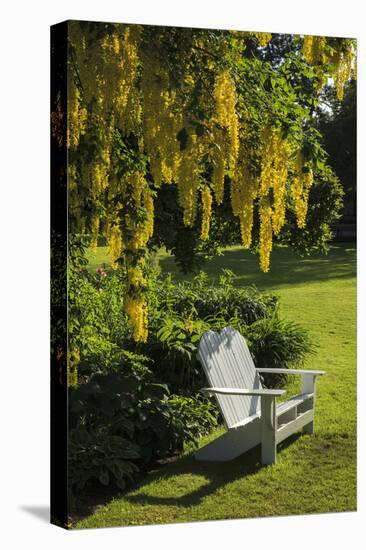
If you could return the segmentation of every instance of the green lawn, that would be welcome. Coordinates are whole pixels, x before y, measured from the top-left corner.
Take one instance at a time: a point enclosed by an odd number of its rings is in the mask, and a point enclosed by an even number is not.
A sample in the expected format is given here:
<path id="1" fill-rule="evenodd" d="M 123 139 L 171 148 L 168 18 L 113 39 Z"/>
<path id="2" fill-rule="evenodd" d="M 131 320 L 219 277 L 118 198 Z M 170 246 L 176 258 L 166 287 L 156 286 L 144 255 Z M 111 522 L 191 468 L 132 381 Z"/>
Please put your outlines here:
<path id="1" fill-rule="evenodd" d="M 276 250 L 273 255 L 270 274 L 260 274 L 256 257 L 238 247 L 232 247 L 204 268 L 210 277 L 216 279 L 222 267 L 232 269 L 238 276 L 237 285 L 255 284 L 260 290 L 270 290 L 279 295 L 283 317 L 296 321 L 306 328 L 318 346 L 316 355 L 308 359 L 305 367 L 327 370 L 327 375 L 319 379 L 316 418 L 316 436 L 296 435 L 280 447 L 277 464 L 266 467 L 260 466 L 260 449 L 256 448 L 227 464 L 197 463 L 189 451 L 178 461 L 148 475 L 137 488 L 101 507 L 92 515 L 76 524 L 77 528 L 134 525 L 295 514 L 347 511 L 356 510 L 356 313 L 355 250 L 351 244 L 333 246 L 329 255 L 301 259 L 285 248 Z M 159 260 L 163 271 L 176 271 L 173 260 L 166 254 L 160 253 Z M 91 258 L 92 270 L 105 260 L 105 250 L 99 249 L 97 258 Z M 217 436 L 220 428 L 201 443 Z"/>

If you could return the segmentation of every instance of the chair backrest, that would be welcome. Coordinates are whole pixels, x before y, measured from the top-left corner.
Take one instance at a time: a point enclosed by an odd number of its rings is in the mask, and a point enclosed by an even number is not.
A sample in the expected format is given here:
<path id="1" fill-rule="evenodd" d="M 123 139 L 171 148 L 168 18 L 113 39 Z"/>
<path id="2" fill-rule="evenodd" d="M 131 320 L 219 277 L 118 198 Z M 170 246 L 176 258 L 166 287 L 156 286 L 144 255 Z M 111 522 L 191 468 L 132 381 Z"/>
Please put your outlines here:
<path id="1" fill-rule="evenodd" d="M 203 367 L 210 386 L 215 387 L 251 389 L 262 389 L 261 383 L 246 342 L 239 332 L 231 327 L 226 327 L 220 332 L 208 331 L 201 338 L 198 350 L 198 358 Z M 260 407 L 259 396 L 216 395 L 217 400 L 228 429 L 258 412 Z"/>

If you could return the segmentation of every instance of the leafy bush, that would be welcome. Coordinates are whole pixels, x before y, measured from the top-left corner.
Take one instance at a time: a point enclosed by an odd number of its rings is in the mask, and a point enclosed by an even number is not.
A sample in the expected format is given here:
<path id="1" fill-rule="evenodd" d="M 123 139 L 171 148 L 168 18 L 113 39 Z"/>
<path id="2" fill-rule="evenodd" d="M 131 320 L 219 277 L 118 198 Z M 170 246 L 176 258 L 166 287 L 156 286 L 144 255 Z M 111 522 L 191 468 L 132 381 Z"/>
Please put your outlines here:
<path id="1" fill-rule="evenodd" d="M 91 375 L 102 372 L 106 372 L 121 365 L 126 366 L 129 373 L 129 366 L 124 359 L 124 350 L 123 343 L 130 338 L 131 332 L 127 319 L 122 309 L 124 285 L 119 276 L 107 274 L 103 278 L 98 271 L 93 275 L 82 268 L 78 271 L 72 271 L 69 275 L 69 340 L 71 349 L 77 349 L 79 353 L 78 373 L 80 381 L 88 381 Z"/>
<path id="2" fill-rule="evenodd" d="M 216 422 L 217 415 L 211 403 L 206 398 L 183 398 L 179 396 L 169 396 L 168 388 L 164 385 L 151 382 L 146 374 L 142 377 L 126 375 L 115 373 L 93 375 L 88 383 L 82 384 L 76 389 L 70 389 L 70 406 L 69 461 L 71 489 L 77 494 L 89 482 L 98 481 L 104 485 L 112 483 L 123 489 L 127 482 L 131 481 L 142 466 L 155 458 L 162 458 L 182 450 L 185 442 L 197 444 L 198 438 L 212 429 Z"/>
<path id="3" fill-rule="evenodd" d="M 192 443 L 195 447 L 200 437 L 210 432 L 213 427 L 217 425 L 217 410 L 213 406 L 211 401 L 202 397 L 187 397 L 176 395 L 172 395 L 168 401 L 171 410 L 173 414 L 173 422 L 175 430 L 179 435 L 181 442 Z"/>
<path id="4" fill-rule="evenodd" d="M 204 373 L 196 358 L 198 343 L 203 333 L 208 330 L 218 331 L 227 326 L 232 326 L 244 335 L 253 354 L 257 366 L 262 368 L 267 366 L 284 368 L 299 364 L 312 349 L 305 331 L 295 324 L 284 321 L 279 318 L 277 297 L 269 294 L 262 294 L 254 287 L 242 289 L 234 286 L 235 276 L 230 270 L 223 270 L 218 288 L 209 283 L 206 275 L 201 273 L 190 283 L 182 283 L 174 284 L 170 278 L 157 278 L 153 287 L 155 302 L 152 301 L 154 309 L 150 313 L 150 332 L 148 342 L 139 348 L 153 359 L 152 369 L 158 380 L 164 380 L 173 392 L 189 394 L 196 392 L 206 383 Z M 280 385 L 284 383 L 286 377 L 282 374 L 263 377 L 265 384 L 276 383 Z"/>
<path id="5" fill-rule="evenodd" d="M 126 479 L 133 480 L 135 473 L 139 470 L 133 459 L 139 458 L 138 446 L 123 438 L 116 435 L 111 435 L 102 427 L 89 431 L 84 426 L 80 425 L 77 428 L 70 430 L 68 442 L 69 444 L 69 462 L 70 484 L 73 494 L 79 493 L 89 481 L 96 480 L 104 485 L 115 484 L 122 489 L 126 487 Z"/>
<path id="6" fill-rule="evenodd" d="M 252 356 L 257 367 L 264 368 L 286 368 L 295 366 L 302 363 L 308 353 L 313 353 L 314 348 L 305 330 L 295 323 L 280 319 L 277 312 L 270 318 L 264 319 L 255 323 L 248 327 L 246 336 L 248 340 Z M 279 387 L 283 385 L 287 379 L 286 375 L 276 374 L 264 374 L 262 376 L 265 387 Z"/>
<path id="7" fill-rule="evenodd" d="M 173 283 L 171 277 L 156 277 L 151 284 L 152 304 L 150 315 L 152 323 L 162 315 L 169 311 L 186 317 L 191 315 L 199 319 L 205 319 L 221 317 L 225 319 L 238 318 L 245 324 L 249 325 L 258 320 L 269 316 L 274 312 L 278 299 L 273 295 L 260 293 L 255 287 L 239 288 L 234 286 L 236 276 L 231 270 L 223 269 L 217 286 L 209 282 L 207 274 L 201 272 L 190 282 Z"/>

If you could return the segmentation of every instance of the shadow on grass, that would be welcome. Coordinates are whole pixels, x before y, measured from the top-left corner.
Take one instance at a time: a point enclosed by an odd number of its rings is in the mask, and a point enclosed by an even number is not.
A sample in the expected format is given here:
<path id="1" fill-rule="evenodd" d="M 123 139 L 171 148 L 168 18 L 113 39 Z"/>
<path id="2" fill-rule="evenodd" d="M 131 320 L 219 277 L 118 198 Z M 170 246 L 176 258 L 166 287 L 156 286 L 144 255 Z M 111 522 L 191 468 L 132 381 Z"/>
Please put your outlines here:
<path id="1" fill-rule="evenodd" d="M 193 475 L 205 478 L 209 481 L 197 489 L 178 497 L 167 494 L 163 496 L 155 496 L 140 492 L 137 494 L 128 494 L 124 495 L 124 499 L 134 504 L 153 505 L 169 505 L 185 507 L 189 508 L 197 505 L 206 497 L 214 493 L 223 486 L 240 478 L 251 476 L 267 466 L 261 465 L 261 449 L 260 445 L 229 462 L 220 462 L 196 461 L 194 457 L 194 453 L 190 454 L 164 469 L 164 473 L 155 472 L 132 492 L 141 491 L 145 485 L 162 480 L 164 483 L 171 478 L 183 475 Z M 302 435 L 298 433 L 288 438 L 285 442 L 281 443 L 278 448 L 279 452 L 297 440 Z"/>
<path id="2" fill-rule="evenodd" d="M 302 258 L 287 248 L 276 248 L 272 254 L 270 273 L 260 273 L 258 257 L 252 253 L 241 248 L 228 249 L 224 251 L 223 255 L 212 260 L 202 266 L 202 270 L 206 272 L 210 279 L 217 283 L 222 269 L 231 269 L 237 276 L 235 283 L 238 287 L 253 284 L 259 287 L 276 287 L 300 284 L 308 282 L 318 282 L 351 278 L 356 275 L 356 250 L 352 242 L 331 247 L 328 255 L 317 254 Z M 194 275 L 185 275 L 177 271 L 173 258 L 165 257 L 159 260 L 163 273 L 173 272 L 176 280 L 191 280 Z"/>
<path id="3" fill-rule="evenodd" d="M 194 457 L 195 450 L 181 458 L 171 458 L 168 465 L 165 461 L 155 465 L 155 469 L 145 473 L 134 486 L 122 491 L 116 487 L 96 485 L 92 485 L 74 504 L 70 512 L 69 520 L 75 524 L 93 514 L 99 508 L 107 505 L 114 499 L 123 499 L 133 504 L 175 505 L 188 508 L 197 504 L 208 495 L 213 494 L 216 490 L 237 479 L 252 475 L 264 468 L 261 464 L 261 449 L 260 445 L 243 454 L 236 459 L 228 462 L 220 462 L 196 461 Z M 192 485 L 199 477 L 208 481 L 197 489 L 178 497 L 167 494 L 164 483 L 170 482 L 169 486 L 174 490 L 176 486 L 172 479 L 181 476 L 192 476 Z M 141 492 L 153 483 L 158 485 L 161 481 L 161 496 L 154 496 Z M 298 433 L 289 438 L 278 446 L 279 452 L 297 439 L 302 434 Z"/>

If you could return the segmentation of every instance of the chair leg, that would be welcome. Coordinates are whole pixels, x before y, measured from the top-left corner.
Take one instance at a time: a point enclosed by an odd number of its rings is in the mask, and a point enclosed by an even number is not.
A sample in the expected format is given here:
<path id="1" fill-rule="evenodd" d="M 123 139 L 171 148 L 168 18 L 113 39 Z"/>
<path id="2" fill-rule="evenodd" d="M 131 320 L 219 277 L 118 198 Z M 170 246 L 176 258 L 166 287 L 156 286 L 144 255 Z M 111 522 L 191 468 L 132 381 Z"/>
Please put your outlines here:
<path id="1" fill-rule="evenodd" d="M 314 434 L 314 421 L 311 421 L 311 422 L 303 427 L 303 433 L 311 435 Z"/>
<path id="2" fill-rule="evenodd" d="M 276 438 L 277 424 L 275 400 L 273 397 L 261 396 L 261 457 L 263 465 L 268 465 L 276 463 L 277 451 Z"/>
<path id="3" fill-rule="evenodd" d="M 312 407 L 315 412 L 316 389 L 316 377 L 312 375 L 306 375 L 302 375 L 302 393 L 313 393 L 313 402 Z M 303 427 L 303 433 L 311 435 L 314 434 L 314 420 L 308 424 Z"/>

